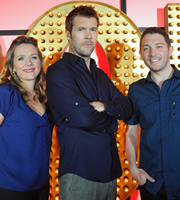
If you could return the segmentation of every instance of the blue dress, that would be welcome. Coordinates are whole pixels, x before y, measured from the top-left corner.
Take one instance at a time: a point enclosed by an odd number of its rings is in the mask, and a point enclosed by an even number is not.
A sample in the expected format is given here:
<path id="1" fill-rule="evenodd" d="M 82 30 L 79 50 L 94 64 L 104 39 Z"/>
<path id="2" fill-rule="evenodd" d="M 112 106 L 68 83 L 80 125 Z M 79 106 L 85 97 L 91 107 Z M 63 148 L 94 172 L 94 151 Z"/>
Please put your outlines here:
<path id="1" fill-rule="evenodd" d="M 51 126 L 46 112 L 42 117 L 34 111 L 26 104 L 24 102 L 19 92 L 15 87 L 7 83 L 0 86 L 0 113 L 4 116 L 4 120 L 0 128 L 0 188 L 18 191 L 29 191 L 41 188 L 48 184 L 49 178 L 49 159 L 50 155 L 51 135 Z"/>

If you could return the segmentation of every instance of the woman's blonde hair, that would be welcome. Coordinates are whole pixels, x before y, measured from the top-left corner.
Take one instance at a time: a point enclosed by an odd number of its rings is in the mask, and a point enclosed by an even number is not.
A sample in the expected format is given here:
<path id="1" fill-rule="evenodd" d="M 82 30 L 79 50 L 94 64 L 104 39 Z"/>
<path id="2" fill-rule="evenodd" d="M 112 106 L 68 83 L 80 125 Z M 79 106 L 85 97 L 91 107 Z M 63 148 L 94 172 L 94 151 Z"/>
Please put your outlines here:
<path id="1" fill-rule="evenodd" d="M 38 50 L 37 40 L 31 37 L 21 36 L 19 36 L 14 40 L 10 46 L 10 47 L 7 52 L 6 57 L 4 64 L 4 67 L 1 72 L 0 78 L 0 82 L 3 83 L 8 82 L 16 87 L 19 91 L 25 103 L 27 103 L 29 100 L 27 92 L 23 86 L 22 87 L 22 82 L 18 76 L 13 72 L 14 64 L 14 54 L 15 50 L 19 45 L 24 44 L 31 44 L 37 48 L 39 58 L 40 58 L 41 69 L 39 74 L 36 78 L 34 89 L 36 94 L 35 97 L 36 98 L 42 103 L 46 103 L 47 99 L 45 92 L 45 73 L 43 69 L 43 60 L 42 55 L 39 49 Z"/>

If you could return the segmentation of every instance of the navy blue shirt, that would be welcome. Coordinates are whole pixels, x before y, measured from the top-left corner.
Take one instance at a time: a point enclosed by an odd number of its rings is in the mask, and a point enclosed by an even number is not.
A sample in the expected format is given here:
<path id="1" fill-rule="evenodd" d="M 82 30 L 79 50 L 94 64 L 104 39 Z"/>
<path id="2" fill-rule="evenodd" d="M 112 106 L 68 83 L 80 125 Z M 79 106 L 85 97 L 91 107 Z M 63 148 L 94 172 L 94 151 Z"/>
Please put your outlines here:
<path id="1" fill-rule="evenodd" d="M 47 94 L 54 120 L 57 126 L 57 131 L 60 148 L 60 154 L 59 177 L 67 173 L 73 173 L 89 180 L 100 182 L 107 182 L 121 176 L 121 169 L 118 152 L 116 145 L 116 141 L 114 136 L 114 132 L 117 131 L 118 125 L 117 119 L 124 119 L 128 117 L 132 114 L 132 106 L 130 100 L 126 97 L 116 88 L 112 82 L 104 72 L 96 66 L 95 62 L 92 58 L 90 63 L 91 74 L 85 63 L 84 59 L 70 53 L 64 53 L 63 58 L 50 66 L 47 71 Z M 88 103 L 94 101 L 106 102 L 107 107 L 105 112 L 98 112 Z"/>
<path id="2" fill-rule="evenodd" d="M 132 118 L 127 123 L 130 125 L 135 125 L 139 123 L 141 127 L 140 150 L 140 168 L 142 168 L 155 179 L 154 184 L 148 181 L 145 185 L 146 189 L 155 194 L 157 193 L 163 183 L 165 184 L 167 195 L 169 200 L 176 199 L 180 199 L 180 72 L 173 65 L 174 71 L 173 76 L 169 79 L 165 81 L 160 89 L 157 85 L 151 78 L 149 73 L 146 79 L 142 79 L 132 84 L 129 89 L 129 96 L 133 102 L 134 110 L 134 114 Z"/>

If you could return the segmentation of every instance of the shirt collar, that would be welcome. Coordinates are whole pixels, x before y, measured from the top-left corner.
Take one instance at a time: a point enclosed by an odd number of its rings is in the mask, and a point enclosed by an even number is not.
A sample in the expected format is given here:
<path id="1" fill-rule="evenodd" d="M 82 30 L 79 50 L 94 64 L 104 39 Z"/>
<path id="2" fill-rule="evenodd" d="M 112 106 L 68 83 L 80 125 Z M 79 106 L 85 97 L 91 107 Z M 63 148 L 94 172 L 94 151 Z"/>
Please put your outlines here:
<path id="1" fill-rule="evenodd" d="M 180 71 L 174 66 L 176 65 L 171 64 L 171 65 L 174 70 L 174 71 L 171 78 L 176 78 L 180 79 Z M 152 82 L 153 80 L 151 78 L 151 72 L 149 71 L 147 78 L 146 77 L 145 82 L 148 81 Z"/>
<path id="2" fill-rule="evenodd" d="M 76 63 L 80 65 L 85 68 L 87 68 L 87 67 L 85 63 L 84 59 L 72 53 L 66 52 L 64 52 L 63 57 L 63 58 L 67 60 L 67 62 L 72 63 Z M 96 67 L 96 63 L 94 59 L 92 58 L 91 57 L 90 66 L 91 67 Z"/>

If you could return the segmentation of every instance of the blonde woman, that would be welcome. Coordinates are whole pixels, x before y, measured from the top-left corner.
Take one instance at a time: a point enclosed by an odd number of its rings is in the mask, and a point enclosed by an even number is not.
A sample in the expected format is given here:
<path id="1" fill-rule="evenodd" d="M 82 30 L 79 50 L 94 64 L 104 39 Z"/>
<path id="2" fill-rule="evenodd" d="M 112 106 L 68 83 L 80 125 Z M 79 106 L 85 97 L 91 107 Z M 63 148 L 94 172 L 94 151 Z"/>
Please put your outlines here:
<path id="1" fill-rule="evenodd" d="M 44 81 L 45 75 L 43 69 L 43 62 L 41 54 L 37 46 L 37 42 L 34 38 L 22 36 L 20 36 L 13 41 L 7 53 L 3 70 L 0 79 L 1 82 L 0 87 L 0 150 L 0 200 L 8 199 L 9 200 L 43 200 L 48 199 L 49 164 L 50 149 L 51 141 L 51 125 L 46 110 L 46 105 L 47 99 L 45 94 Z"/>

